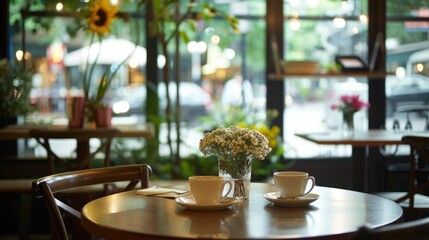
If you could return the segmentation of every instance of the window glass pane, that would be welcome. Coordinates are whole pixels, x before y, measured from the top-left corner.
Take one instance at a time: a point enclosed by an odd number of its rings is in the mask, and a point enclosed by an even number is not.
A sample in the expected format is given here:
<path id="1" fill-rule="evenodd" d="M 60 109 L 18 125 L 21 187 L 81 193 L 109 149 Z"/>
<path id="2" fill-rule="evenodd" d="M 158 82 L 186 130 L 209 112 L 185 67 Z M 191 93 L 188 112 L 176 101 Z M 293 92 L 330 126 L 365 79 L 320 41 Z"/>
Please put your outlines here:
<path id="1" fill-rule="evenodd" d="M 226 21 L 220 17 L 203 24 L 201 28 L 192 36 L 194 40 L 183 47 L 187 50 L 181 53 L 182 73 L 182 82 L 191 82 L 196 84 L 210 95 L 210 103 L 206 105 L 206 113 L 198 116 L 192 121 L 185 121 L 183 125 L 183 155 L 190 153 L 199 153 L 198 144 L 204 132 L 213 130 L 219 126 L 227 126 L 248 123 L 253 123 L 255 118 L 265 120 L 266 97 L 265 74 L 265 19 L 261 16 L 265 15 L 265 1 L 214 1 L 214 5 L 239 19 L 239 34 L 232 33 Z M 204 51 L 198 51 L 197 44 L 203 44 L 207 46 Z M 185 111 L 182 116 L 190 116 Z M 198 101 L 194 97 L 191 102 Z"/>
<path id="2" fill-rule="evenodd" d="M 199 141 L 207 127 L 207 118 L 211 118 L 212 124 L 221 125 L 216 117 L 231 105 L 245 104 L 260 117 L 265 117 L 265 97 L 266 93 L 265 82 L 265 0 L 252 1 L 211 1 L 214 5 L 226 13 L 239 17 L 240 34 L 233 34 L 223 17 L 217 17 L 208 22 L 200 21 L 194 33 L 190 33 L 190 43 L 180 42 L 180 74 L 182 83 L 179 91 L 181 103 L 181 118 L 183 149 L 182 154 L 197 153 Z M 45 0 L 42 5 L 35 1 L 30 5 L 30 12 L 26 20 L 25 42 L 22 42 L 22 32 L 15 32 L 13 41 L 14 51 L 25 49 L 32 55 L 29 61 L 38 69 L 33 81 L 32 101 L 39 111 L 28 119 L 37 123 L 44 121 L 67 121 L 67 100 L 76 95 L 82 95 L 83 79 L 87 58 L 80 56 L 79 51 L 85 51 L 90 43 L 90 36 L 82 30 L 75 31 L 79 22 L 70 16 L 74 11 L 87 4 L 82 1 L 64 1 L 60 11 L 58 1 Z M 111 32 L 112 37 L 104 39 L 101 46 L 109 47 L 109 41 L 126 40 L 128 45 L 135 42 L 136 34 L 139 33 L 138 49 L 143 55 L 121 67 L 112 84 L 106 100 L 114 109 L 113 123 L 135 123 L 145 121 L 146 82 L 145 69 L 146 60 L 144 45 L 144 24 L 138 13 L 136 18 L 132 17 L 125 20 L 120 19 Z M 109 57 L 116 57 L 122 53 L 124 48 L 115 43 L 113 47 L 101 51 L 97 61 L 104 64 L 97 64 L 92 72 L 95 85 L 104 71 L 115 67 L 115 63 L 105 62 L 103 54 L 108 53 Z M 238 73 L 246 80 L 243 102 L 240 88 L 229 84 L 229 92 L 224 93 L 226 84 Z M 47 51 L 55 44 L 63 51 L 64 59 L 58 64 L 53 64 Z M 166 106 L 165 86 L 161 82 L 158 88 L 160 97 L 161 119 Z M 121 4 L 121 12 L 126 13 L 135 11 L 136 7 L 131 0 Z M 166 126 L 162 123 L 160 139 L 163 146 L 166 142 Z M 163 63 L 163 56 L 159 56 L 156 60 L 161 70 Z M 168 154 L 169 149 L 161 147 L 161 154 Z M 169 48 L 169 54 L 174 55 L 173 43 Z M 163 75 L 160 69 L 160 83 Z M 98 56 L 96 52 L 90 57 Z M 174 93 L 174 85 L 170 91 Z M 202 121 L 200 117 L 207 117 Z"/>
<path id="3" fill-rule="evenodd" d="M 428 17 L 428 11 L 429 1 L 427 0 L 387 0 L 386 3 L 387 11 L 387 15 L 388 17 L 393 16 L 402 16 L 423 17 Z"/>
<path id="4" fill-rule="evenodd" d="M 145 82 L 144 70 L 146 62 L 146 52 L 143 41 L 144 31 L 142 18 L 131 17 L 117 18 L 112 26 L 109 34 L 101 40 L 96 37 L 91 40 L 91 35 L 79 27 L 86 19 L 75 19 L 75 11 L 81 11 L 81 7 L 88 5 L 83 1 L 64 1 L 60 4 L 56 1 L 47 0 L 41 5 L 38 0 L 31 2 L 29 9 L 24 20 L 25 32 L 21 28 L 22 22 L 20 12 L 16 10 L 21 8 L 18 1 L 11 2 L 11 16 L 10 20 L 13 30 L 12 50 L 17 62 L 25 59 L 27 64 L 31 65 L 35 71 L 32 82 L 31 101 L 37 111 L 26 117 L 26 121 L 33 124 L 67 124 L 72 97 L 83 96 L 83 77 L 86 67 L 90 73 L 92 64 L 87 65 L 89 51 L 90 63 L 97 59 L 91 74 L 91 96 L 95 96 L 101 77 L 105 71 L 113 72 L 118 69 L 102 103 L 113 105 L 115 100 L 121 97 L 128 86 L 141 85 Z M 59 142 L 52 147 L 60 149 L 59 155 L 70 156 L 74 149 L 74 144 Z M 143 121 L 142 117 L 126 116 L 120 118 L 115 113 L 113 123 L 135 123 Z M 39 156 L 45 154 L 42 147 L 37 145 L 34 140 L 29 140 L 25 146 L 31 148 L 27 152 Z M 123 16 L 136 11 L 136 5 L 129 3 L 120 5 L 120 11 Z M 125 62 L 132 52 L 135 53 Z"/>
<path id="5" fill-rule="evenodd" d="M 387 50 L 387 60 L 386 65 L 389 71 L 395 72 L 396 76 L 387 76 L 386 81 L 386 128 L 404 131 L 422 131 L 427 130 L 427 107 L 429 103 L 429 30 L 428 13 L 429 1 L 387 1 L 389 19 L 386 24 L 387 30 L 386 46 Z"/>
<path id="6" fill-rule="evenodd" d="M 340 0 L 336 1 L 330 0 L 291 0 L 289 1 L 285 1 L 284 7 L 286 15 L 298 15 L 308 17 L 314 17 L 318 18 L 322 16 L 358 16 L 361 14 L 367 14 L 367 1 L 359 0 Z"/>
<path id="7" fill-rule="evenodd" d="M 49 113 L 50 117 L 43 117 L 44 120 L 54 118 L 66 118 L 66 110 L 67 100 L 74 96 L 83 94 L 83 77 L 87 64 L 87 52 L 90 56 L 89 63 L 96 59 L 97 65 L 87 74 L 92 76 L 91 83 L 91 92 L 94 96 L 101 75 L 107 70 L 112 71 L 118 69 L 105 100 L 107 105 L 115 96 L 115 91 L 124 86 L 137 83 L 144 83 L 143 71 L 146 59 L 146 53 L 143 47 L 142 36 L 144 32 L 142 19 L 138 20 L 132 17 L 128 18 L 120 18 L 115 21 L 108 36 L 101 40 L 96 37 L 91 40 L 91 35 L 79 28 L 85 19 L 79 19 L 73 18 L 75 11 L 80 11 L 87 3 L 80 1 L 65 1 L 59 5 L 57 1 L 48 1 L 41 4 L 36 1 L 31 3 L 25 19 L 25 32 L 16 30 L 13 40 L 13 50 L 18 58 L 21 51 L 25 48 L 28 62 L 33 65 L 36 72 L 33 81 L 32 101 L 39 113 Z M 122 14 L 136 12 L 136 6 L 131 4 L 122 4 L 120 10 Z M 134 54 L 123 65 L 119 64 L 128 58 L 134 50 Z M 33 120 L 38 122 L 37 115 Z M 13 13 L 11 19 L 13 21 L 15 15 Z M 11 22 L 16 25 L 20 21 Z M 93 64 L 89 64 L 89 70 Z"/>
<path id="8" fill-rule="evenodd" d="M 285 38 L 284 42 L 285 50 L 284 56 L 287 61 L 312 61 L 318 65 L 315 71 L 301 65 L 304 72 L 326 73 L 336 71 L 335 56 L 340 55 L 352 55 L 361 58 L 366 65 L 368 52 L 367 41 L 367 9 L 365 1 L 348 1 L 343 5 L 341 1 L 287 1 L 284 6 L 287 17 L 285 24 Z M 347 156 L 351 154 L 351 146 L 321 146 L 295 136 L 295 133 L 301 133 L 335 131 L 340 131 L 342 124 L 342 116 L 339 111 L 332 110 L 331 105 L 339 103 L 339 97 L 343 95 L 359 95 L 360 99 L 368 102 L 368 90 L 367 79 L 346 76 L 336 77 L 312 76 L 314 77 L 290 77 L 285 80 L 285 104 L 284 129 L 287 148 L 286 155 L 290 157 L 302 158 L 320 156 Z M 355 114 L 355 127 L 356 131 L 367 129 L 367 110 L 362 110 Z"/>

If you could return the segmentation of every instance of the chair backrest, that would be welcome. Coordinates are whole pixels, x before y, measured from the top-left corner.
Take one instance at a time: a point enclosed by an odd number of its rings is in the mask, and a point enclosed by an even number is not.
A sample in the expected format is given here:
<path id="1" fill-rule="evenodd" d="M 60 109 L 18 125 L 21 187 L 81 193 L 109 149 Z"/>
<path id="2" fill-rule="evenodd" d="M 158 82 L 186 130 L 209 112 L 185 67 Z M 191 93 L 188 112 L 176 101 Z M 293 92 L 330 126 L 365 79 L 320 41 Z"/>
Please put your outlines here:
<path id="1" fill-rule="evenodd" d="M 411 163 L 415 169 L 422 169 L 426 167 L 429 163 L 429 137 L 417 136 L 404 136 L 402 139 L 402 143 L 410 145 L 410 159 Z"/>
<path id="2" fill-rule="evenodd" d="M 409 168 L 408 190 L 407 194 L 400 198 L 395 200 L 395 202 L 399 203 L 409 199 L 409 211 L 412 217 L 414 214 L 414 201 L 415 194 L 420 193 L 424 193 L 429 187 L 429 182 L 427 181 L 429 169 L 429 137 L 417 136 L 413 136 L 405 136 L 402 138 L 402 142 L 410 146 Z"/>
<path id="3" fill-rule="evenodd" d="M 385 226 L 378 228 L 372 229 L 365 226 L 359 229 L 358 233 L 351 239 L 356 240 L 417 240 L 429 240 L 429 217 L 420 219 L 407 222 L 394 224 Z"/>
<path id="4" fill-rule="evenodd" d="M 60 208 L 80 219 L 80 212 L 61 201 L 55 197 L 55 194 L 66 190 L 93 185 L 126 181 L 130 183 L 121 191 L 126 191 L 134 189 L 139 182 L 141 183 L 141 188 L 145 188 L 149 187 L 149 178 L 152 173 L 150 166 L 143 164 L 134 164 L 132 165 L 128 165 L 98 168 L 61 173 L 48 176 L 35 180 L 32 187 L 33 194 L 38 198 L 43 197 L 45 203 L 48 209 L 54 233 L 57 239 L 68 239 L 68 235 L 60 210 Z"/>

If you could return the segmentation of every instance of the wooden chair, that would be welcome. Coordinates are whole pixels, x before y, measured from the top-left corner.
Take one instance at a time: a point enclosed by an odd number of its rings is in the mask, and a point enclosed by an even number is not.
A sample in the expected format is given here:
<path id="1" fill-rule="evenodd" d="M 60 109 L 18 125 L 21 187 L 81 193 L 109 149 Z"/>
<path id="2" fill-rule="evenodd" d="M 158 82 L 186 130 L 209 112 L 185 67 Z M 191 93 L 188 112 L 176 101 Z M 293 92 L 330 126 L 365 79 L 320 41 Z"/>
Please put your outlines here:
<path id="1" fill-rule="evenodd" d="M 57 165 L 61 165 L 63 171 L 70 171 L 90 168 L 91 162 L 99 152 L 104 152 L 104 166 L 110 166 L 110 148 L 112 140 L 119 132 L 117 129 L 111 128 L 83 129 L 53 128 L 48 129 L 33 129 L 29 131 L 30 136 L 36 139 L 47 151 L 48 167 L 50 174 L 57 172 Z M 53 139 L 75 139 L 77 142 L 77 150 L 76 161 L 72 162 L 58 156 L 52 148 L 50 142 Z M 93 138 L 100 139 L 101 145 L 94 151 L 90 152 L 89 145 L 89 141 Z"/>
<path id="2" fill-rule="evenodd" d="M 429 175 L 429 137 L 411 136 L 404 136 L 401 142 L 410 146 L 410 152 L 408 168 L 408 192 L 387 192 L 375 193 L 378 195 L 393 200 L 402 206 L 407 212 L 411 219 L 418 217 L 425 211 L 429 211 L 429 196 L 426 195 L 429 189 L 429 183 L 428 179 Z"/>
<path id="3" fill-rule="evenodd" d="M 412 120 L 415 116 L 414 115 L 419 115 L 424 116 L 425 120 L 424 127 L 423 129 L 419 129 L 418 131 L 429 131 L 429 106 L 419 105 L 415 106 L 411 105 L 412 106 L 402 106 L 397 108 L 395 114 L 406 114 L 406 118 L 405 129 L 401 130 L 399 120 L 394 118 L 393 129 L 394 131 L 408 131 L 411 136 L 413 131 L 415 127 Z M 408 174 L 409 170 L 409 163 L 400 163 L 388 161 L 385 164 L 388 175 L 399 175 L 403 176 Z M 383 154 L 387 157 L 396 155 L 398 149 L 398 145 L 392 147 L 396 148 L 395 149 L 392 154 Z M 423 171 L 426 171 L 429 175 L 429 168 L 427 168 Z M 419 171 L 421 172 L 424 170 L 420 167 Z"/>
<path id="4" fill-rule="evenodd" d="M 356 235 L 351 240 L 411 240 L 429 240 L 429 217 L 426 218 L 400 223 L 385 226 L 378 228 L 372 229 L 365 226 L 360 228 Z"/>
<path id="5" fill-rule="evenodd" d="M 133 165 L 128 165 L 98 168 L 75 171 L 61 173 L 41 178 L 34 181 L 32 187 L 32 192 L 36 198 L 43 198 L 48 210 L 55 239 L 68 239 L 69 237 L 60 209 L 79 219 L 81 215 L 79 211 L 57 198 L 58 194 L 67 190 L 103 184 L 125 181 L 129 181 L 129 182 L 122 191 L 126 191 L 134 189 L 139 182 L 141 183 L 141 188 L 145 188 L 149 187 L 149 178 L 152 172 L 150 166 L 143 164 L 135 164 Z"/>

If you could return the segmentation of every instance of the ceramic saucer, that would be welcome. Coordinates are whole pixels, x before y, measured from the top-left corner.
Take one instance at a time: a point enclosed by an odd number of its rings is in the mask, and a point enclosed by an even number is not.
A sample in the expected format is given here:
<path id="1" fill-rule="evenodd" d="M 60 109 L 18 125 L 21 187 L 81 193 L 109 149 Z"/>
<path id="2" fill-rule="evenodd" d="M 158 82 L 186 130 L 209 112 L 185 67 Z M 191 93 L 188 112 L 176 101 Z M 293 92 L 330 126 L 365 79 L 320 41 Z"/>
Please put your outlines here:
<path id="1" fill-rule="evenodd" d="M 236 202 L 235 198 L 232 198 L 228 197 L 216 204 L 196 204 L 194 199 L 192 195 L 190 196 L 185 196 L 177 198 L 176 197 L 176 202 L 180 205 L 187 208 L 187 209 L 194 210 L 206 211 L 219 210 L 226 209 L 235 204 Z"/>
<path id="2" fill-rule="evenodd" d="M 278 197 L 280 196 L 278 192 L 271 192 L 264 194 L 265 199 L 266 199 L 271 202 L 278 206 L 291 207 L 300 207 L 307 206 L 311 203 L 315 201 L 319 198 L 319 195 L 314 193 L 310 193 L 307 195 L 303 197 L 294 199 L 280 198 Z"/>

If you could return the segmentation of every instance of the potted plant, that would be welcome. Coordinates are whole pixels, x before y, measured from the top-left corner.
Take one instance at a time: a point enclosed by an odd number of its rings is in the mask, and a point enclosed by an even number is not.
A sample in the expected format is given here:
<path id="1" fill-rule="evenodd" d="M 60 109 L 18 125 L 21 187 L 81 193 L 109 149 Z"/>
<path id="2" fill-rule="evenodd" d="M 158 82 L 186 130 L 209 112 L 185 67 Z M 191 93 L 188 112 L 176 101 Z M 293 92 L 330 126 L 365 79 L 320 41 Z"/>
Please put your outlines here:
<path id="1" fill-rule="evenodd" d="M 111 111 L 108 115 L 109 110 L 108 106 L 102 104 L 105 95 L 110 86 L 112 80 L 117 71 L 111 72 L 108 70 L 105 71 L 98 84 L 96 94 L 95 96 L 91 96 L 91 82 L 93 77 L 92 75 L 96 66 L 98 57 L 100 54 L 103 37 L 110 33 L 110 29 L 117 18 L 118 6 L 112 5 L 108 0 L 99 0 L 92 3 L 89 7 L 86 13 L 86 19 L 84 27 L 91 35 L 86 64 L 83 79 L 83 83 L 85 102 L 85 117 L 84 124 L 87 125 L 91 123 L 95 123 L 97 127 L 110 127 Z M 90 49 L 92 46 L 95 37 L 98 37 L 100 44 L 98 55 L 92 64 L 90 64 Z"/>
<path id="2" fill-rule="evenodd" d="M 19 65 L 17 66 L 12 65 L 12 63 L 6 59 L 1 59 L 0 64 L 0 128 L 12 124 L 16 124 L 16 118 L 19 116 L 24 116 L 34 110 L 33 109 L 29 100 L 29 96 L 31 88 L 32 71 L 28 68 Z"/>
<path id="3" fill-rule="evenodd" d="M 108 103 L 105 102 L 105 97 L 117 72 L 126 62 L 132 55 L 134 51 L 133 51 L 115 67 L 114 71 L 107 67 L 97 84 L 93 84 L 94 79 L 93 75 L 102 46 L 104 37 L 106 37 L 110 32 L 112 26 L 118 18 L 119 6 L 111 4 L 109 0 L 98 0 L 90 3 L 82 13 L 85 20 L 81 26 L 84 29 L 90 34 L 90 43 L 88 49 L 86 64 L 83 77 L 83 86 L 85 103 L 84 106 L 84 123 L 85 127 L 90 127 L 95 124 L 98 127 L 110 127 L 111 125 L 112 110 Z M 94 60 L 90 63 L 90 49 L 96 45 L 98 45 L 98 53 Z M 99 39 L 99 43 L 94 44 L 95 37 Z M 139 39 L 139 35 L 137 30 L 137 38 L 136 43 Z M 135 43 L 135 48 L 138 46 Z"/>
<path id="4" fill-rule="evenodd" d="M 109 88 L 112 81 L 112 77 L 107 76 L 107 74 L 103 74 L 102 78 L 98 84 L 97 92 L 94 99 L 91 101 L 94 116 L 96 125 L 98 127 L 111 127 L 112 109 L 108 104 L 104 103 L 104 99 L 105 95 Z"/>

